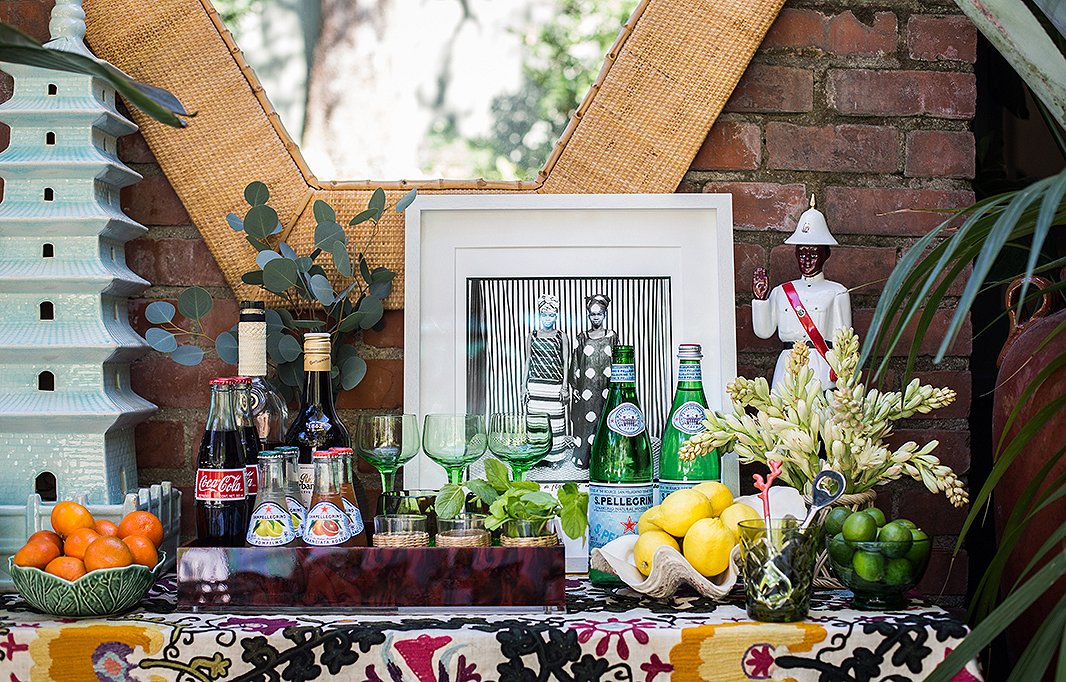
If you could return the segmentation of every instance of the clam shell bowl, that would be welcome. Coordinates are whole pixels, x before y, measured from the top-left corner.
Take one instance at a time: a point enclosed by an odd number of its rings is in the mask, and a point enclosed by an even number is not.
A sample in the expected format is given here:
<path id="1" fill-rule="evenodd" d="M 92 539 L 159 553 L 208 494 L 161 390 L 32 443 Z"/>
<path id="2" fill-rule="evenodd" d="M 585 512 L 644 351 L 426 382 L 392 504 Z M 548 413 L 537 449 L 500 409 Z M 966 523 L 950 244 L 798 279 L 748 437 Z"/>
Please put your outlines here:
<path id="1" fill-rule="evenodd" d="M 709 578 L 702 576 L 677 550 L 666 546 L 660 547 L 654 552 L 651 573 L 646 577 L 637 569 L 633 552 L 638 536 L 633 534 L 620 536 L 603 547 L 592 551 L 591 568 L 618 576 L 628 587 L 642 594 L 656 598 L 666 598 L 672 596 L 684 584 L 691 586 L 701 596 L 717 600 L 723 599 L 737 582 L 739 574 L 739 546 L 733 547 L 727 569 L 719 575 Z"/>
<path id="2" fill-rule="evenodd" d="M 88 573 L 74 581 L 68 581 L 37 568 L 16 566 L 9 558 L 9 570 L 18 593 L 36 610 L 55 616 L 70 617 L 99 617 L 127 612 L 137 605 L 157 579 L 166 559 L 165 553 L 160 552 L 158 565 L 151 569 L 141 565 L 96 570 Z"/>

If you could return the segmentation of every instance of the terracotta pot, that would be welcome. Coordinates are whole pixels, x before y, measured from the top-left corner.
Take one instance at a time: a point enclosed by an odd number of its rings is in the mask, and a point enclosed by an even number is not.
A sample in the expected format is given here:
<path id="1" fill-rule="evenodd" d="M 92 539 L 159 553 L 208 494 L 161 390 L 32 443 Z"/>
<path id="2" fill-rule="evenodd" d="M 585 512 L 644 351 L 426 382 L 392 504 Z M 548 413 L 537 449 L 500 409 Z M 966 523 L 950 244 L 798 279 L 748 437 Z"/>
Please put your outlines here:
<path id="1" fill-rule="evenodd" d="M 1053 312 L 1059 293 L 1045 294 L 1042 306 L 1024 323 L 1010 313 L 1012 330 L 1000 357 L 999 380 L 994 397 L 993 443 L 1010 442 L 1030 418 L 1058 397 L 1066 394 L 1066 367 L 1060 368 L 1045 380 L 1039 389 L 1027 399 L 1004 434 L 1009 416 L 1028 385 L 1056 357 L 1066 352 L 1066 332 L 1061 331 L 1048 341 L 1048 336 L 1066 321 L 1066 311 Z M 1061 408 L 1025 446 L 996 487 L 993 497 L 997 535 L 1002 537 L 1002 530 L 1012 511 L 1019 503 L 1028 485 L 1039 476 L 1045 481 L 1052 481 L 1066 471 L 1066 457 L 1061 457 L 1048 474 L 1040 471 L 1066 441 L 1066 408 Z M 1010 589 L 1053 529 L 1066 522 L 1066 503 L 1060 501 L 1035 515 L 1006 565 L 1002 587 L 1003 594 Z M 1066 590 L 1066 581 L 1062 581 L 1031 607 L 1025 616 L 1015 621 L 1008 633 L 1008 644 L 1013 658 L 1017 658 L 1031 639 L 1038 626 L 1045 621 Z M 1007 289 L 1007 306 L 1011 305 L 1013 296 L 1021 282 L 1017 280 Z M 1045 287 L 1051 283 L 1041 278 L 1034 278 L 1032 286 Z M 1061 549 L 1050 551 L 1049 556 L 1055 556 Z"/>

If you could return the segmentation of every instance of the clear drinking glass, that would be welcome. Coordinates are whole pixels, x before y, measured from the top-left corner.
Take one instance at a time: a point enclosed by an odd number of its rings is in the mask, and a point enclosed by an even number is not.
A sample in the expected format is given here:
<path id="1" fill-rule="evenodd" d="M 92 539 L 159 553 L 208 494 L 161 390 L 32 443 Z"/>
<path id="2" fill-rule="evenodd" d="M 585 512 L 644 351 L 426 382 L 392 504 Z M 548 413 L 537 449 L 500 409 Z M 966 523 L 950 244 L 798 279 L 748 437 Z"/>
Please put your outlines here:
<path id="1" fill-rule="evenodd" d="M 395 515 L 393 516 L 378 516 L 374 518 L 375 532 L 373 538 L 373 545 L 377 547 L 429 547 L 430 536 L 428 530 L 427 517 L 420 515 Z"/>
<path id="2" fill-rule="evenodd" d="M 394 487 L 395 475 L 398 469 L 418 454 L 420 442 L 416 415 L 367 414 L 360 417 L 356 425 L 355 446 L 356 452 L 365 460 L 377 469 L 381 477 L 383 493 L 391 492 Z"/>
<path id="3" fill-rule="evenodd" d="M 526 471 L 542 459 L 550 450 L 552 443 L 552 434 L 547 414 L 494 413 L 489 417 L 488 432 L 488 449 L 499 459 L 509 465 L 513 480 L 524 480 Z"/>
<path id="4" fill-rule="evenodd" d="M 425 417 L 423 436 L 423 448 L 429 458 L 440 465 L 447 471 L 449 483 L 461 484 L 465 468 L 483 456 L 487 446 L 486 423 L 483 415 L 452 414 L 430 414 Z"/>

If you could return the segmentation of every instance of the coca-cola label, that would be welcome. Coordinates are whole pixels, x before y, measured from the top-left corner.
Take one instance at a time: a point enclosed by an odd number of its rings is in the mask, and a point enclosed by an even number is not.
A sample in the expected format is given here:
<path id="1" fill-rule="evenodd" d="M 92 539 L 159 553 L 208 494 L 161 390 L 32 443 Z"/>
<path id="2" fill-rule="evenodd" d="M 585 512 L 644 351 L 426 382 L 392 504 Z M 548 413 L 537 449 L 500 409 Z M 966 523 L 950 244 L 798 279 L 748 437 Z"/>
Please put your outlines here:
<path id="1" fill-rule="evenodd" d="M 359 507 L 343 496 L 342 498 L 344 509 L 351 522 L 352 530 L 353 535 L 357 535 L 363 532 L 364 528 L 364 524 Z"/>
<path id="2" fill-rule="evenodd" d="M 314 546 L 327 546 L 338 545 L 348 541 L 352 536 L 351 524 L 348 516 L 333 502 L 326 500 L 320 500 L 310 509 L 305 522 L 302 534 L 302 538 L 307 545 Z"/>
<path id="3" fill-rule="evenodd" d="M 621 435 L 628 437 L 636 436 L 645 431 L 645 419 L 640 409 L 632 403 L 624 402 L 613 409 L 607 416 L 607 424 L 609 429 Z"/>
<path id="4" fill-rule="evenodd" d="M 246 468 L 238 469 L 197 469 L 195 487 L 195 499 L 203 501 L 233 501 L 244 500 L 246 496 Z"/>
<path id="5" fill-rule="evenodd" d="M 706 418 L 705 408 L 700 403 L 693 401 L 687 401 L 679 407 L 674 413 L 671 420 L 673 426 L 680 432 L 690 435 L 694 435 L 705 431 L 704 422 Z"/>
<path id="6" fill-rule="evenodd" d="M 259 487 L 259 468 L 257 464 L 248 464 L 245 469 L 246 473 L 246 493 L 247 497 L 254 498 L 258 491 Z"/>

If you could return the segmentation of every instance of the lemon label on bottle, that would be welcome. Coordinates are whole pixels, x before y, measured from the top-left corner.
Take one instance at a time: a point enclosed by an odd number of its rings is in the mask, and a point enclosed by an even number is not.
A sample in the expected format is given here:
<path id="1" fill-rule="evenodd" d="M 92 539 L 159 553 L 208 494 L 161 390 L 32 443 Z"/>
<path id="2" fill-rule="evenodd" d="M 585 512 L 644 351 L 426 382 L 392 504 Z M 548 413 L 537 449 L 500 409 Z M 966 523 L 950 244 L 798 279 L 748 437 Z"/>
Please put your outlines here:
<path id="1" fill-rule="evenodd" d="M 653 484 L 618 484 L 590 483 L 589 488 L 589 548 L 600 548 L 622 535 L 638 533 L 639 517 L 653 505 Z"/>
<path id="2" fill-rule="evenodd" d="M 607 416 L 607 425 L 610 430 L 627 437 L 637 436 L 645 431 L 645 417 L 637 406 L 629 402 L 624 402 L 612 409 Z"/>
<path id="3" fill-rule="evenodd" d="M 297 535 L 301 535 L 304 521 L 306 516 L 306 510 L 302 503 L 294 497 L 286 496 L 286 501 L 287 507 L 292 523 L 294 529 Z"/>
<path id="4" fill-rule="evenodd" d="M 323 500 L 316 503 L 308 512 L 303 530 L 302 539 L 309 546 L 327 546 L 338 545 L 348 541 L 352 536 L 351 525 L 348 516 L 334 502 Z"/>
<path id="5" fill-rule="evenodd" d="M 694 435 L 705 430 L 704 423 L 706 416 L 704 406 L 697 402 L 693 401 L 688 401 L 678 407 L 671 418 L 671 422 L 675 429 L 685 434 Z"/>
<path id="6" fill-rule="evenodd" d="M 351 530 L 353 535 L 357 535 L 362 533 L 364 529 L 364 524 L 359 507 L 346 498 L 342 497 L 343 504 L 345 512 L 349 518 L 351 525 Z"/>
<path id="7" fill-rule="evenodd" d="M 246 536 L 246 540 L 249 545 L 269 547 L 286 545 L 293 541 L 296 537 L 288 510 L 279 504 L 272 501 L 267 501 L 257 506 L 252 514 Z"/>

